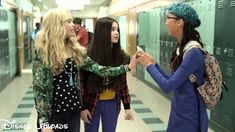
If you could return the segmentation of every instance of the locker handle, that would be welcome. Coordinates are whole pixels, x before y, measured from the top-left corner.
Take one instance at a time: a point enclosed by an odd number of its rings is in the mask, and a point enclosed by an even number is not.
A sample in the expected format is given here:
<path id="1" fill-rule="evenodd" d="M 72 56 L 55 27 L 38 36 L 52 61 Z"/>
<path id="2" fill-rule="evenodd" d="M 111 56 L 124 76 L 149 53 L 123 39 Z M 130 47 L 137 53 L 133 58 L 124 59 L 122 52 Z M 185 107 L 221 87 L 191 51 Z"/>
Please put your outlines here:
<path id="1" fill-rule="evenodd" d="M 228 51 L 226 47 L 224 50 L 224 55 L 227 54 Z"/>

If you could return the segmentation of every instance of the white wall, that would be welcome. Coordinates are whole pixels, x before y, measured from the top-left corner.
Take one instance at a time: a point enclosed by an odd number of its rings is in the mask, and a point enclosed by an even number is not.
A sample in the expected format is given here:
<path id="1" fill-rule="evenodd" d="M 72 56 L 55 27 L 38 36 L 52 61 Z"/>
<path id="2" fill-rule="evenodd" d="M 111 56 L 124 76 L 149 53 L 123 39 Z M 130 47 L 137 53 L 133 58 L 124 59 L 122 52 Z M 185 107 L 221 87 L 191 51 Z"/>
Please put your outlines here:
<path id="1" fill-rule="evenodd" d="M 24 9 L 22 10 L 29 12 L 27 13 L 32 13 L 33 9 L 33 7 L 32 3 L 31 3 L 27 0 L 17 0 L 16 3 L 17 1 L 17 5 L 19 5 L 21 9 Z"/>
<path id="2" fill-rule="evenodd" d="M 116 0 L 113 2 L 111 2 L 109 13 L 112 14 L 123 11 L 138 5 L 149 1 L 151 0 Z"/>
<path id="3" fill-rule="evenodd" d="M 151 5 L 148 6 L 152 6 L 154 7 L 159 6 L 163 6 L 168 5 L 176 1 L 180 1 L 178 0 L 155 0 L 157 1 L 149 0 L 112 0 L 109 10 L 110 15 L 111 14 L 114 14 L 118 12 L 121 12 L 126 10 L 140 5 L 141 4 L 147 3 L 148 2 L 152 2 Z"/>
<path id="4" fill-rule="evenodd" d="M 97 18 L 99 18 L 104 17 L 109 15 L 109 7 L 105 6 L 104 6 L 100 7 L 100 8 L 98 12 Z"/>
<path id="5" fill-rule="evenodd" d="M 85 19 L 85 22 L 84 22 L 87 30 L 93 33 L 94 31 L 93 19 Z"/>

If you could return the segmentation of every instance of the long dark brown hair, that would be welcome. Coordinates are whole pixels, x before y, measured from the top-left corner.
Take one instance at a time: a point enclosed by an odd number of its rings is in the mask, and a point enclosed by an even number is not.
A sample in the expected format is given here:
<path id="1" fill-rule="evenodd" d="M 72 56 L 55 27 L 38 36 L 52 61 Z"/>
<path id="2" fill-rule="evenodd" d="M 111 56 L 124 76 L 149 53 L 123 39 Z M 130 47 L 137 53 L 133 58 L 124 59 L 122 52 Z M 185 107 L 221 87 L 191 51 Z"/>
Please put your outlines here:
<path id="1" fill-rule="evenodd" d="M 185 21 L 183 29 L 183 36 L 182 40 L 180 44 L 178 42 L 176 47 L 175 49 L 172 53 L 171 55 L 170 66 L 173 71 L 176 71 L 179 66 L 181 63 L 183 59 L 183 50 L 185 46 L 188 42 L 192 40 L 197 41 L 203 48 L 203 43 L 202 43 L 200 35 L 198 31 L 193 28 L 191 24 Z M 177 48 L 178 46 L 179 48 L 179 52 L 180 54 L 178 55 L 176 54 Z"/>
<path id="2" fill-rule="evenodd" d="M 120 43 L 120 36 L 119 34 L 119 39 L 117 43 L 113 44 L 112 45 L 111 38 L 112 25 L 115 21 L 118 24 L 118 23 L 115 19 L 108 17 L 104 17 L 97 20 L 95 27 L 93 39 L 91 43 L 88 48 L 88 54 L 92 60 L 103 66 L 118 66 L 125 63 L 124 51 L 122 51 Z M 89 77 L 88 80 L 87 85 L 91 88 L 89 92 L 102 92 L 105 88 L 110 88 L 116 91 L 121 89 L 123 85 L 124 80 L 123 77 L 125 77 L 125 74 L 114 77 L 104 78 L 102 78 L 92 73 L 89 73 Z M 118 26 L 118 31 L 120 35 L 119 26 L 119 24 Z"/>

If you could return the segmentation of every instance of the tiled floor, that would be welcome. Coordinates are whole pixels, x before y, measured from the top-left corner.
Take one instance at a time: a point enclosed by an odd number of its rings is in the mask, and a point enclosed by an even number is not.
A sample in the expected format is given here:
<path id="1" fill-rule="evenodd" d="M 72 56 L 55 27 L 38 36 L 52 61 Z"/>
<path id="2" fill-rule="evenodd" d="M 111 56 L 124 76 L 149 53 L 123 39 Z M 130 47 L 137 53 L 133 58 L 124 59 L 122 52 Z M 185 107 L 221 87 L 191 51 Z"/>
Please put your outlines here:
<path id="1" fill-rule="evenodd" d="M 150 88 L 132 75 L 128 73 L 128 83 L 131 95 L 132 102 L 131 105 L 135 119 L 133 121 L 129 121 L 124 119 L 124 111 L 122 110 L 120 114 L 117 128 L 117 132 L 162 132 L 166 131 L 169 109 L 170 111 L 170 102 L 166 98 L 159 94 L 151 88 Z M 34 108 L 33 96 L 32 87 L 32 78 L 31 69 L 26 69 L 21 77 L 16 77 L 13 82 L 8 85 L 0 94 L 0 132 L 2 132 L 3 125 L 7 120 L 10 124 L 12 123 L 16 125 L 6 126 L 6 128 L 12 128 L 12 130 L 4 129 L 4 131 L 15 132 L 36 132 L 35 122 L 36 116 L 36 112 Z M 83 131 L 83 125 L 81 122 L 81 132 Z M 213 132 L 213 131 L 209 129 L 209 132 Z"/>

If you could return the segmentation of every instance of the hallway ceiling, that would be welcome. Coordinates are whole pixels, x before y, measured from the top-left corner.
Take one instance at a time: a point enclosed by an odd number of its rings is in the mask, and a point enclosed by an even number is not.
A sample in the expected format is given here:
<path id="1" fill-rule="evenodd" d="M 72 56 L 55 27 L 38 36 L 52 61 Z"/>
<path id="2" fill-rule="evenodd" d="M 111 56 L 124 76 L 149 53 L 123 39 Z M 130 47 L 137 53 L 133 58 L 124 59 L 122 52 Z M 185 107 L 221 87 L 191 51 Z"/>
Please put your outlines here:
<path id="1" fill-rule="evenodd" d="M 87 18 L 91 18 L 96 17 L 97 14 L 100 8 L 100 7 L 105 6 L 109 6 L 109 5 L 111 1 L 112 0 L 90 0 L 90 4 L 89 5 L 85 5 L 85 8 L 82 10 L 70 10 L 73 16 L 75 16 Z M 40 9 L 42 15 L 46 13 L 49 9 L 56 8 L 57 8 L 57 5 L 55 0 L 41 0 L 41 3 L 40 0 L 31 0 L 33 4 L 34 5 L 38 5 L 38 6 Z M 44 5 L 48 7 L 48 9 L 45 8 Z M 80 1 L 84 1 L 82 0 L 77 0 Z M 68 1 L 69 3 L 69 0 Z"/>

